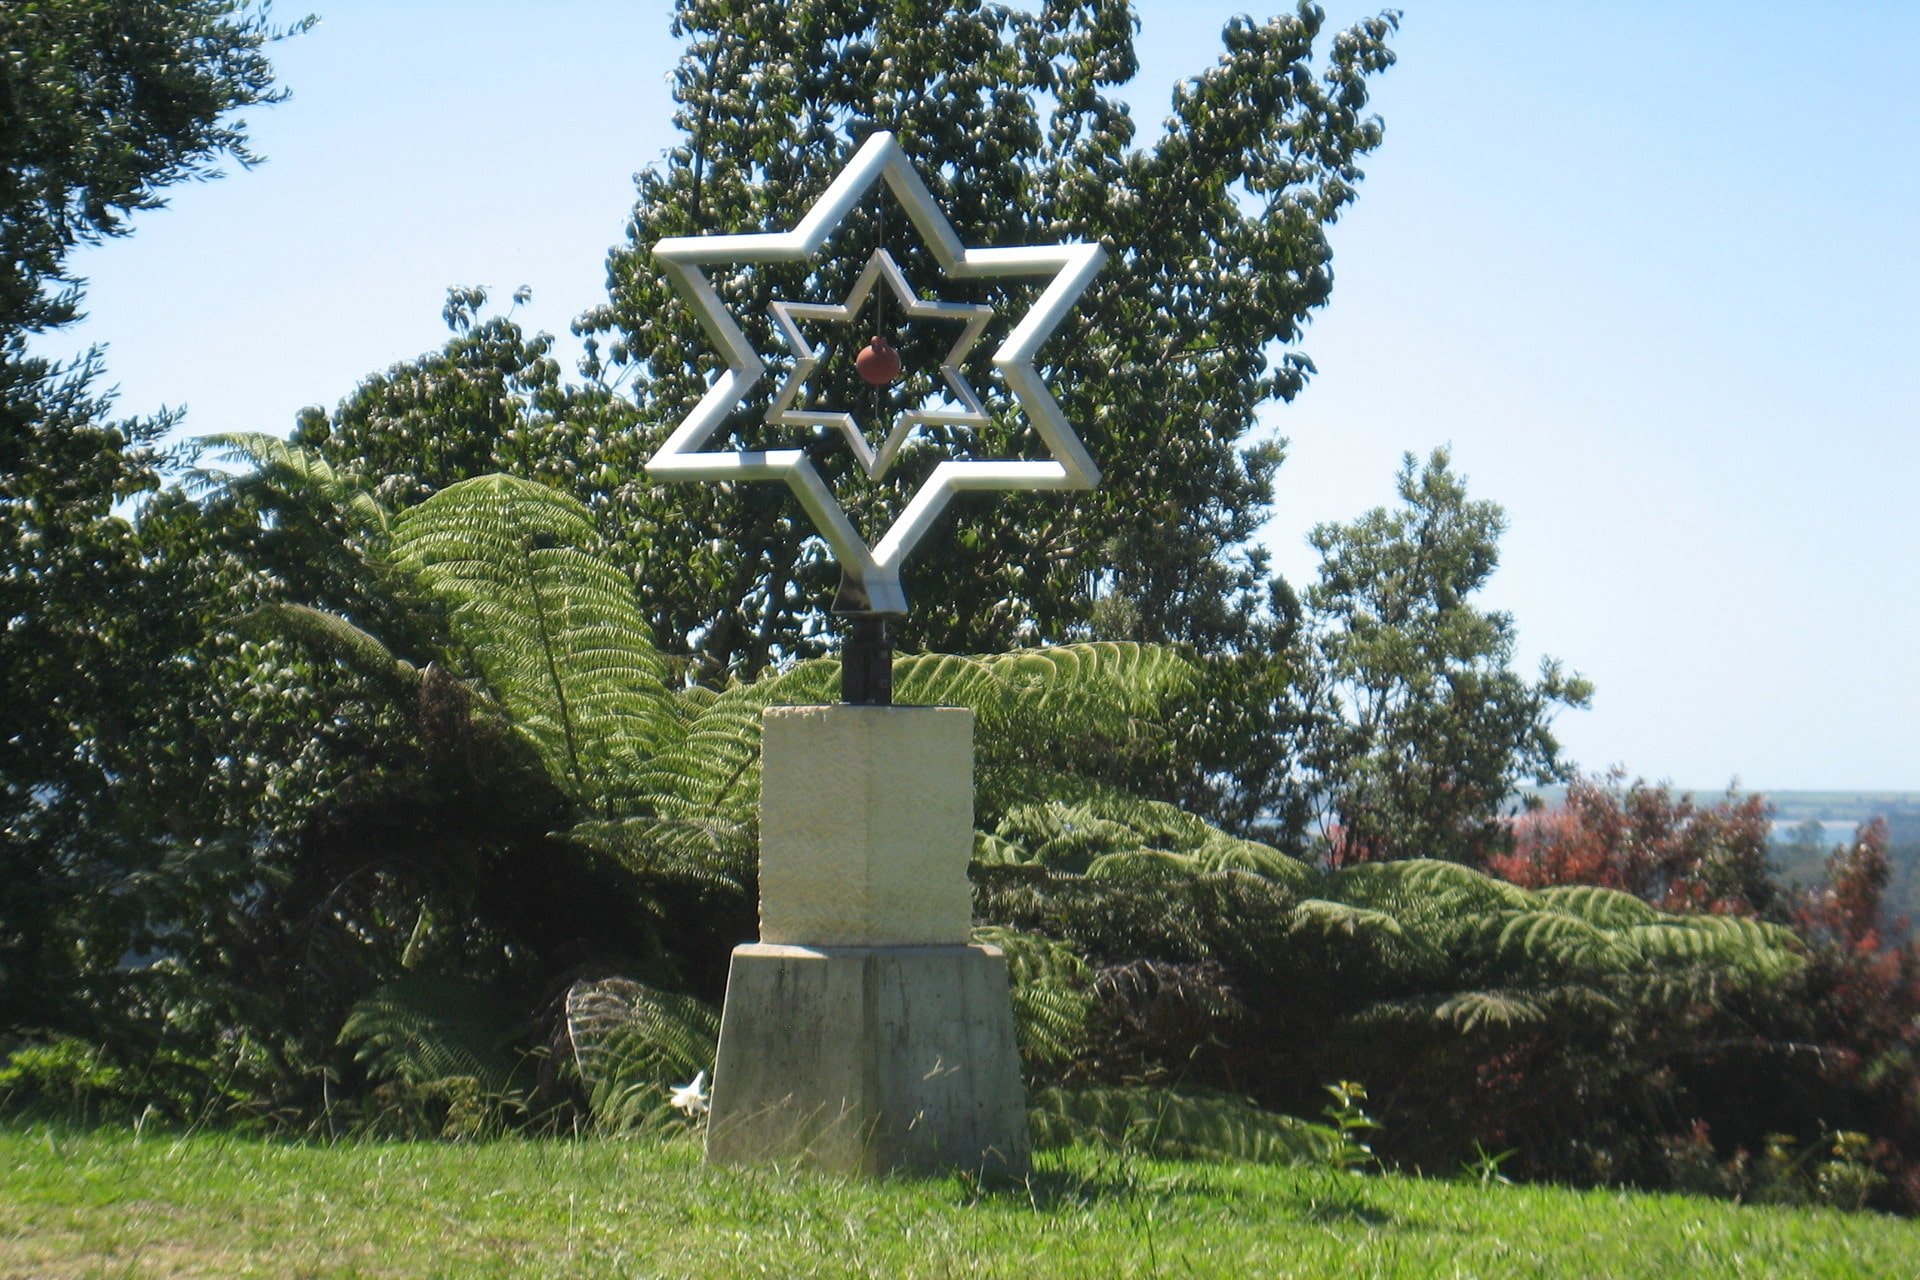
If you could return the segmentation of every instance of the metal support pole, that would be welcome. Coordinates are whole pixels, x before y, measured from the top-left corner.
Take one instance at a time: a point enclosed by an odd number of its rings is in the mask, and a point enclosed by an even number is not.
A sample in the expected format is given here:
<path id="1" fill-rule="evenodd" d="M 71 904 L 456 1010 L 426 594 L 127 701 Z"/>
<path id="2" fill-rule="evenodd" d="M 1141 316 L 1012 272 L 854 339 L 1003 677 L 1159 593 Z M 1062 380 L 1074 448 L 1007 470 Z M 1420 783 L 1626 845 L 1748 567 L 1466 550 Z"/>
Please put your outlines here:
<path id="1" fill-rule="evenodd" d="M 851 615 L 848 620 L 851 625 L 842 642 L 841 699 L 846 704 L 892 706 L 891 643 L 885 615 Z"/>

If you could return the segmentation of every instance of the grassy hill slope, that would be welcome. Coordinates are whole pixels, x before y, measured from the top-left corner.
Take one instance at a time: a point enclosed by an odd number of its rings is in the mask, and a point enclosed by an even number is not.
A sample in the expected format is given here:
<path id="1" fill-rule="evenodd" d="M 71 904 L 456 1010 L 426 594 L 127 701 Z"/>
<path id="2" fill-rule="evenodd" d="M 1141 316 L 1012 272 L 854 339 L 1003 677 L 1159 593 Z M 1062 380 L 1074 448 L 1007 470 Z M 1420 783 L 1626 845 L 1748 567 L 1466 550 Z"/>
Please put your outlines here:
<path id="1" fill-rule="evenodd" d="M 377 1143 L 302 1145 L 205 1134 L 182 1137 L 20 1126 L 0 1132 L 0 1277 L 153 1277 L 182 1275 L 344 1277 L 876 1276 L 881 1277 L 1371 1276 L 1912 1277 L 1920 1253 L 1920 1224 L 1876 1216 L 1729 1204 L 1690 1198 L 1350 1175 L 1324 1170 L 1152 1162 L 1078 1151 L 1047 1156 L 1027 1184 L 983 1188 L 962 1177 L 857 1184 L 780 1170 L 708 1171 L 690 1140 L 501 1141 L 470 1145 Z"/>

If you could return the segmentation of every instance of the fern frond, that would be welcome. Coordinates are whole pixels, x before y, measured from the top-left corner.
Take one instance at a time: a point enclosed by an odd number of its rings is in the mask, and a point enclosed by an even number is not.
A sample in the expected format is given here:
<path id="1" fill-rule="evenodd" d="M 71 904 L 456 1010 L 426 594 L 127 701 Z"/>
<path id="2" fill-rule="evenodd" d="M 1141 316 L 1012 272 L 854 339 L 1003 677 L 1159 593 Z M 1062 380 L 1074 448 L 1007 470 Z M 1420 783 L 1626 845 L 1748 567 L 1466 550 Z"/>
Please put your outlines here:
<path id="1" fill-rule="evenodd" d="M 1087 866 L 1084 874 L 1088 880 L 1180 881 L 1192 879 L 1197 873 L 1194 861 L 1186 855 L 1153 849 L 1134 849 L 1097 856 Z"/>
<path id="2" fill-rule="evenodd" d="M 997 711 L 1007 692 L 1005 682 L 989 661 L 971 657 L 939 654 L 898 656 L 892 666 L 893 694 L 896 704 L 923 706 L 959 706 L 973 709 L 977 716 L 990 717 Z"/>
<path id="3" fill-rule="evenodd" d="M 589 1092 L 590 1107 L 597 1122 L 608 1128 L 629 1128 L 665 1106 L 668 1085 L 711 1068 L 716 1053 L 719 1019 L 713 1008 L 688 996 L 663 992 L 628 979 L 610 978 L 574 984 L 565 997 L 564 1008 L 568 1040 L 576 1067 Z"/>
<path id="4" fill-rule="evenodd" d="M 1597 927 L 1614 930 L 1656 922 L 1662 918 L 1661 913 L 1632 895 L 1614 889 L 1590 885 L 1550 886 L 1533 893 L 1540 904 L 1552 910 L 1577 917 Z"/>
<path id="5" fill-rule="evenodd" d="M 1720 915 L 1668 917 L 1656 923 L 1637 926 L 1621 931 L 1621 940 L 1643 961 L 1662 966 L 1706 965 L 1715 967 L 1725 976 L 1756 982 L 1776 982 L 1799 970 L 1805 963 L 1798 942 L 1787 929 L 1740 917 Z"/>
<path id="6" fill-rule="evenodd" d="M 1343 934 L 1349 937 L 1372 935 L 1398 940 L 1404 939 L 1405 933 L 1401 924 L 1395 917 L 1385 912 L 1324 899 L 1308 898 L 1299 901 L 1294 907 L 1294 927 L 1296 932 L 1306 931 L 1322 935 Z"/>
<path id="7" fill-rule="evenodd" d="M 1539 1001 L 1525 991 L 1496 989 L 1433 993 L 1417 996 L 1376 1001 L 1343 1020 L 1348 1029 L 1364 1031 L 1387 1027 L 1471 1035 L 1486 1031 L 1502 1031 L 1545 1022 L 1549 1014 Z"/>
<path id="8" fill-rule="evenodd" d="M 742 814 L 758 804 L 760 771 L 761 713 L 767 705 L 766 691 L 755 685 L 736 685 L 717 695 L 687 723 L 678 738 L 643 766 L 637 781 L 643 794 L 674 796 L 732 814 Z"/>
<path id="9" fill-rule="evenodd" d="M 1064 869 L 1083 870 L 1102 855 L 1139 850 L 1142 846 L 1139 835 L 1126 825 L 1102 817 L 1086 806 L 1051 801 L 1013 807 L 1004 815 L 995 833 L 1024 847 L 1035 862 Z"/>
<path id="10" fill-rule="evenodd" d="M 1546 1020 L 1545 1011 L 1533 1000 L 1522 994 L 1493 991 L 1466 991 L 1451 995 L 1436 1006 L 1433 1012 L 1435 1019 L 1466 1035 L 1488 1026 L 1505 1029 Z"/>
<path id="11" fill-rule="evenodd" d="M 1606 977 L 1599 981 L 1577 981 L 1529 989 L 1527 995 L 1551 1020 L 1561 1024 L 1600 1025 L 1623 1016 L 1629 1005 L 1639 999 L 1646 980 L 1641 974 L 1631 973 Z"/>
<path id="12" fill-rule="evenodd" d="M 373 1078 L 423 1085 L 446 1079 L 473 1078 L 486 1093 L 506 1094 L 522 1058 L 511 1047 L 528 1034 L 527 1016 L 486 987 L 462 977 L 410 973 L 373 991 L 354 1005 L 339 1031 L 338 1044 L 356 1046 L 355 1056 Z"/>
<path id="13" fill-rule="evenodd" d="M 838 661 L 830 659 L 814 659 L 797 663 L 772 675 L 763 676 L 748 686 L 763 706 L 794 705 L 817 705 L 838 702 L 840 686 Z"/>
<path id="14" fill-rule="evenodd" d="M 273 635 L 295 640 L 315 653 L 335 661 L 400 693 L 416 690 L 422 677 L 418 668 L 394 655 L 381 640 L 340 616 L 303 605 L 273 602 L 253 610 L 236 620 L 236 630 L 242 634 Z"/>
<path id="15" fill-rule="evenodd" d="M 1286 1164 L 1324 1164 L 1338 1145 L 1338 1136 L 1325 1126 L 1261 1110 L 1235 1097 L 1177 1093 L 1159 1088 L 1133 1087 L 1086 1089 L 1040 1089 L 1032 1094 L 1029 1113 L 1035 1145 L 1043 1148 L 1076 1143 L 1101 1146 L 1161 1158 L 1225 1160 Z"/>
<path id="16" fill-rule="evenodd" d="M 994 866 L 1029 864 L 1034 861 L 1031 855 L 1022 845 L 991 832 L 975 829 L 972 862 L 977 865 Z"/>
<path id="17" fill-rule="evenodd" d="M 237 475 L 197 468 L 187 482 L 188 491 L 199 494 L 220 490 L 233 491 L 248 484 L 266 481 L 296 499 L 347 514 L 362 530 L 384 536 L 391 528 L 391 516 L 370 492 L 337 471 L 318 454 L 291 444 L 285 439 L 265 433 L 242 432 L 207 435 L 194 443 L 197 456 L 212 453 L 221 463 L 253 467 L 252 475 Z"/>
<path id="18" fill-rule="evenodd" d="M 1320 891 L 1323 897 L 1359 906 L 1375 907 L 1399 915 L 1404 908 L 1442 908 L 1449 914 L 1495 910 L 1529 910 L 1537 905 L 1527 891 L 1454 862 L 1430 859 L 1411 859 L 1399 861 L 1359 864 L 1331 871 Z"/>
<path id="19" fill-rule="evenodd" d="M 1691 928 L 1681 921 L 1671 920 L 1631 928 L 1625 931 L 1625 940 L 1642 958 L 1655 963 L 1687 965 L 1704 963 L 1719 957 L 1721 939 L 1710 931 Z"/>
<path id="20" fill-rule="evenodd" d="M 1075 800 L 1089 812 L 1105 820 L 1120 823 L 1133 831 L 1143 845 L 1183 852 L 1194 850 L 1216 839 L 1232 839 L 1202 819 L 1166 802 L 1144 798 L 1103 787 L 1091 786 Z"/>
<path id="21" fill-rule="evenodd" d="M 1492 973 L 1527 976 L 1540 981 L 1551 981 L 1573 973 L 1598 974 L 1619 967 L 1625 959 L 1612 935 L 1576 917 L 1546 910 L 1499 911 L 1463 919 L 1453 936 L 1463 946 L 1468 956 Z"/>
<path id="22" fill-rule="evenodd" d="M 1022 1054 L 1031 1064 L 1056 1064 L 1073 1060 L 1085 1045 L 1086 1023 L 1092 1007 L 1089 972 L 1084 960 L 1069 945 L 1046 936 L 991 924 L 974 928 L 972 935 L 974 943 L 998 948 L 1006 958 L 1012 982 L 1012 1000 L 1016 1030 Z"/>
<path id="23" fill-rule="evenodd" d="M 667 672 L 625 579 L 605 560 L 584 550 L 598 544 L 590 514 L 577 501 L 537 483 L 496 475 L 468 480 L 442 490 L 401 517 L 395 529 L 395 552 L 448 607 L 456 635 L 473 653 L 488 686 L 538 753 L 557 785 L 591 809 L 607 809 L 614 794 L 627 790 L 640 763 L 679 736 L 680 719 L 665 681 Z"/>
<path id="24" fill-rule="evenodd" d="M 1212 832 L 1199 849 L 1188 855 L 1195 872 L 1203 874 L 1231 871 L 1250 872 L 1281 884 L 1297 892 L 1304 892 L 1318 880 L 1317 873 L 1305 863 L 1267 845 Z"/>
<path id="25" fill-rule="evenodd" d="M 1089 877 L 1145 876 L 1151 878 L 1179 878 L 1228 871 L 1253 873 L 1302 891 L 1318 878 L 1311 868 L 1269 846 L 1233 837 L 1197 816 L 1161 801 L 1146 799 L 1082 780 L 1043 776 L 1048 800 L 1009 805 L 993 833 L 1002 841 L 1026 851 L 1026 857 L 1004 859 L 1037 861 L 1067 869 L 1079 867 Z"/>
<path id="26" fill-rule="evenodd" d="M 709 707 L 720 695 L 720 691 L 700 685 L 693 685 L 676 690 L 675 697 L 676 707 L 684 722 L 690 722 Z"/>
<path id="27" fill-rule="evenodd" d="M 1094 642 L 1015 651 L 982 659 L 1015 694 L 1028 698 L 1030 709 L 1068 708 L 1080 711 L 1105 709 L 1127 715 L 1152 713 L 1174 696 L 1191 690 L 1197 674 L 1192 664 L 1171 647 L 1124 642 Z M 1078 706 L 1082 702 L 1099 702 L 1100 708 Z"/>
<path id="28" fill-rule="evenodd" d="M 635 873 L 652 878 L 706 885 L 736 893 L 746 893 L 757 868 L 755 829 L 690 805 L 683 813 L 669 815 L 655 814 L 619 819 L 588 820 L 577 824 L 567 833 L 569 839 L 608 856 Z"/>
<path id="29" fill-rule="evenodd" d="M 1667 961 L 1644 967 L 1629 979 L 1631 989 L 1623 994 L 1634 1004 L 1649 1009 L 1677 1012 L 1713 1002 L 1724 993 L 1727 975 L 1714 965 L 1700 963 Z"/>

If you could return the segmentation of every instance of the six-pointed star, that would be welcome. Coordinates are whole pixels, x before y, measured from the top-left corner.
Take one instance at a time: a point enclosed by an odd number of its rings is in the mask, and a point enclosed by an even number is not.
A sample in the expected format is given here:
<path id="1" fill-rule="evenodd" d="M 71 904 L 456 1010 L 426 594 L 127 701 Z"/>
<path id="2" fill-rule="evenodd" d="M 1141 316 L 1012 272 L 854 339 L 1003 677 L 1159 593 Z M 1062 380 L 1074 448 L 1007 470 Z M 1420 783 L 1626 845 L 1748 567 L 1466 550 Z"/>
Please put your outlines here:
<path id="1" fill-rule="evenodd" d="M 779 479 L 790 485 L 834 552 L 847 580 L 836 608 L 848 613 L 901 614 L 907 610 L 900 574 L 903 561 L 956 491 L 1022 488 L 1090 488 L 1100 473 L 1033 366 L 1037 351 L 1105 261 L 1099 244 L 970 248 L 963 245 L 890 132 L 872 134 L 792 232 L 667 238 L 656 243 L 653 253 L 729 365 L 648 463 L 649 473 L 664 479 Z M 1049 274 L 1052 279 L 991 360 L 1049 450 L 1049 460 L 942 461 L 875 547 L 868 548 L 802 449 L 702 451 L 702 447 L 761 378 L 766 369 L 700 267 L 715 264 L 800 261 L 814 256 L 847 213 L 875 183 L 884 180 L 949 278 Z"/>
<path id="2" fill-rule="evenodd" d="M 795 353 L 794 365 L 765 417 L 768 424 L 830 426 L 839 428 L 871 481 L 881 479 L 913 428 L 922 425 L 986 426 L 989 418 L 960 366 L 994 314 L 991 306 L 923 301 L 914 294 L 892 257 L 883 249 L 876 249 L 842 304 L 771 302 L 770 314 Z M 851 412 L 796 410 L 790 407 L 822 358 L 803 335 L 794 318 L 825 320 L 851 325 L 878 282 L 884 282 L 911 318 L 932 318 L 963 321 L 963 328 L 941 364 L 941 373 L 962 410 L 920 409 L 902 410 L 876 452 Z"/>

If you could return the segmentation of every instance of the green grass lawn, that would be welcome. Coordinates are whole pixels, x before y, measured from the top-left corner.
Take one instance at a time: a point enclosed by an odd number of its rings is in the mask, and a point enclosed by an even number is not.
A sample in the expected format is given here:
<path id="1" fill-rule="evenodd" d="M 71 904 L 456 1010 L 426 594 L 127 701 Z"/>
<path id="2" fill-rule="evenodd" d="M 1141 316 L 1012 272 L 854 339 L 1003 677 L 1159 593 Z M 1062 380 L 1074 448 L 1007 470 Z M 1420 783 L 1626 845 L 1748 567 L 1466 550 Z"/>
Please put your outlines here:
<path id="1" fill-rule="evenodd" d="M 1028 1184 L 982 1189 L 963 1177 L 861 1184 L 780 1169 L 709 1171 L 691 1141 L 625 1140 L 298 1144 L 201 1133 L 185 1137 L 16 1125 L 0 1132 L 0 1278 L 214 1276 L 329 1277 L 535 1277 L 768 1276 L 981 1277 L 1280 1276 L 1913 1277 L 1920 1273 L 1920 1224 L 1873 1215 L 1752 1207 L 1679 1197 L 1342 1175 L 1331 1171 L 1149 1162 L 1086 1152 L 1046 1155 Z"/>

